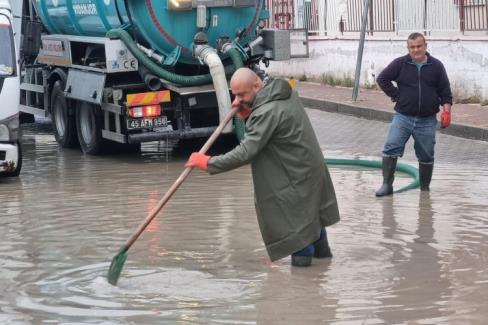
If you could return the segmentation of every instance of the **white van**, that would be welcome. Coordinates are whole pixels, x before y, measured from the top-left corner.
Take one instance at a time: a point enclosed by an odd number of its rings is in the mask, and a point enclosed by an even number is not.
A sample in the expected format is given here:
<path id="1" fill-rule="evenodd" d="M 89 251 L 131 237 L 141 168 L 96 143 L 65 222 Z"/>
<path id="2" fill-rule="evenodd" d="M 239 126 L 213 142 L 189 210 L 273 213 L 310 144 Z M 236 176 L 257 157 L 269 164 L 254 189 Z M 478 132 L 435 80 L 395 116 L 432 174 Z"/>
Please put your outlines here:
<path id="1" fill-rule="evenodd" d="M 0 101 L 0 175 L 13 176 L 18 176 L 20 172 L 22 164 L 22 154 L 20 144 L 19 113 L 20 83 L 18 61 L 17 62 L 18 52 L 14 36 L 14 23 L 9 0 L 0 0 Z"/>

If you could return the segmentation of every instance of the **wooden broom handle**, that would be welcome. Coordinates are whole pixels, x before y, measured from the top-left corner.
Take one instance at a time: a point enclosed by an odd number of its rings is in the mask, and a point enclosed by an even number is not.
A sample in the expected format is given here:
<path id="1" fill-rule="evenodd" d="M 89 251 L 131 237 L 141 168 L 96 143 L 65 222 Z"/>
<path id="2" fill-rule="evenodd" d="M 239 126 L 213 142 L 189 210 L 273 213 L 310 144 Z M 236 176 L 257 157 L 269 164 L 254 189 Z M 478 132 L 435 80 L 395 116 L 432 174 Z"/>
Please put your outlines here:
<path id="1" fill-rule="evenodd" d="M 150 212 L 146 218 L 143 223 L 141 223 L 137 229 L 127 241 L 124 247 L 124 252 L 126 252 L 138 238 L 145 229 L 156 216 L 158 213 L 165 205 L 180 186 L 184 181 L 190 173 L 193 167 L 186 167 L 159 202 L 157 204 Z M 239 108 L 240 107 L 235 107 L 229 112 L 227 114 L 202 147 L 199 151 L 200 154 L 205 154 L 215 141 L 218 137 L 222 131 L 232 118 Z"/>

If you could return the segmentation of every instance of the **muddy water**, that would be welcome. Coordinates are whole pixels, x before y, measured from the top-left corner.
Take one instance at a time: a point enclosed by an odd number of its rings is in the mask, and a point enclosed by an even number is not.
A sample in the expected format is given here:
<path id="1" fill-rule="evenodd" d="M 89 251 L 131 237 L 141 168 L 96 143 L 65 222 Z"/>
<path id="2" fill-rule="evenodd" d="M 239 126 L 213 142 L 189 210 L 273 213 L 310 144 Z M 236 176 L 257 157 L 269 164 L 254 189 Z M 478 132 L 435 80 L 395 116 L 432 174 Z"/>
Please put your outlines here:
<path id="1" fill-rule="evenodd" d="M 0 324 L 284 324 L 391 324 L 396 323 L 451 324 L 485 324 L 488 319 L 488 211 L 487 207 L 488 187 L 488 143 L 461 139 L 439 134 L 436 165 L 431 193 L 421 194 L 418 189 L 379 200 L 373 194 L 381 178 L 378 170 L 330 167 L 343 217 L 341 223 L 328 229 L 334 258 L 330 260 L 315 260 L 312 268 L 290 268 L 289 259 L 269 263 L 255 219 L 250 171 L 248 167 L 212 177 L 195 170 L 132 248 L 117 287 L 108 284 L 105 279 L 110 260 L 181 172 L 187 155 L 155 143 L 144 146 L 141 154 L 100 157 L 83 156 L 76 150 L 59 150 L 48 129 L 50 125 L 41 123 L 26 129 L 24 167 L 20 179 L 0 179 Z M 378 159 L 388 124 L 313 111 L 309 111 L 320 141 L 328 157 Z M 416 164 L 410 147 L 402 162 Z M 411 181 L 406 176 L 397 175 L 396 185 L 401 186 Z"/>

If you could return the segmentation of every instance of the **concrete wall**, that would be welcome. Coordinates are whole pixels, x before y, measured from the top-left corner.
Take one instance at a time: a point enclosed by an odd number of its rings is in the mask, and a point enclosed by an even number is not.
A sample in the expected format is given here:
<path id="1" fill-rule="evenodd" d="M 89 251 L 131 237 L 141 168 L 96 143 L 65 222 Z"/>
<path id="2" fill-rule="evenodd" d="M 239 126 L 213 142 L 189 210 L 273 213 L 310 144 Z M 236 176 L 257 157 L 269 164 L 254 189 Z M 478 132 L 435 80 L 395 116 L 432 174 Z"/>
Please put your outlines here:
<path id="1" fill-rule="evenodd" d="M 453 92 L 456 98 L 461 99 L 475 97 L 481 101 L 488 100 L 488 40 L 478 39 L 449 39 L 428 39 L 428 51 L 443 62 L 445 66 L 450 79 Z M 309 40 L 309 58 L 301 59 L 294 59 L 284 62 L 271 62 L 267 71 L 272 74 L 284 76 L 292 76 L 298 78 L 304 75 L 309 79 L 315 79 L 319 81 L 325 73 L 341 79 L 354 78 L 357 57 L 358 39 L 332 39 Z M 361 70 L 361 85 L 373 85 L 375 76 L 396 57 L 407 54 L 406 37 L 394 39 L 366 39 Z"/>

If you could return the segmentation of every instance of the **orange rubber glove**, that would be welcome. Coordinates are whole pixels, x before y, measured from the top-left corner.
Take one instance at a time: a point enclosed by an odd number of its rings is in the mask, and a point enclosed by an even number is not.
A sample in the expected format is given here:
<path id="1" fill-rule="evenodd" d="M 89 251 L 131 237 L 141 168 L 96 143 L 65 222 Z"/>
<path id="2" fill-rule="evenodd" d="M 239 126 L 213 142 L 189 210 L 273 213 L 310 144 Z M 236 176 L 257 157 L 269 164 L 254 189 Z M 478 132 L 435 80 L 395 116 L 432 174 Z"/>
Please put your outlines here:
<path id="1" fill-rule="evenodd" d="M 451 112 L 449 111 L 443 110 L 440 117 L 441 128 L 446 128 L 450 125 L 451 121 Z"/>
<path id="2" fill-rule="evenodd" d="M 236 113 L 236 114 L 240 119 L 244 120 L 249 116 L 252 111 L 252 109 L 248 107 L 242 107 L 244 108 L 240 108 Z"/>
<path id="3" fill-rule="evenodd" d="M 185 165 L 185 167 L 189 167 L 196 168 L 205 171 L 209 170 L 208 169 L 208 162 L 211 157 L 207 155 L 198 153 L 199 152 L 193 152 Z"/>

